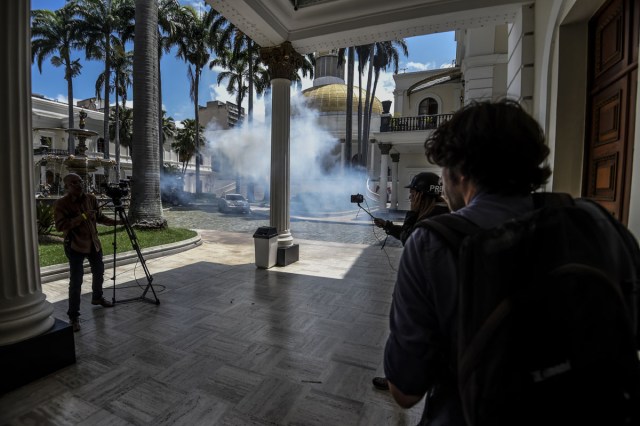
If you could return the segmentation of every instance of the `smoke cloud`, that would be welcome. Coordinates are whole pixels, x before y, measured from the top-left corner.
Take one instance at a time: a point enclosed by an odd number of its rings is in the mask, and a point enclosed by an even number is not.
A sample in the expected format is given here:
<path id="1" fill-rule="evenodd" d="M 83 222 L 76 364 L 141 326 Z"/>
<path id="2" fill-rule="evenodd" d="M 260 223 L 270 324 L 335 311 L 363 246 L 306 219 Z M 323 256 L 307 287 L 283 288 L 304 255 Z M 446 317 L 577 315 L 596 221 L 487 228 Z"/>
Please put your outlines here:
<path id="1" fill-rule="evenodd" d="M 341 144 L 338 138 L 319 124 L 319 113 L 306 106 L 304 95 L 295 92 L 291 97 L 290 154 L 291 209 L 292 213 L 309 213 L 336 212 L 353 210 L 354 206 L 350 204 L 350 194 L 363 193 L 366 187 L 366 175 L 349 169 L 343 170 L 341 163 Z M 208 127 L 205 131 L 205 137 L 211 151 L 225 162 L 224 167 L 227 171 L 231 170 L 247 181 L 252 181 L 259 185 L 268 185 L 270 178 L 271 146 L 271 124 L 268 116 L 265 123 L 254 122 L 250 124 L 246 121 L 241 127 L 225 130 Z"/>

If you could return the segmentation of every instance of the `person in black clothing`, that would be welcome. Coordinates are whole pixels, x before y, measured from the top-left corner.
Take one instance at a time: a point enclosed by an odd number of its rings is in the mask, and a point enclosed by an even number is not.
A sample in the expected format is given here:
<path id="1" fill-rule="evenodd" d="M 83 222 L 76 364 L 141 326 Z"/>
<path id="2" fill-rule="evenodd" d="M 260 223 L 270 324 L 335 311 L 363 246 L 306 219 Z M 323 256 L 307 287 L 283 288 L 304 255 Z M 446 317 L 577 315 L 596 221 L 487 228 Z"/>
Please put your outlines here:
<path id="1" fill-rule="evenodd" d="M 422 172 L 413 177 L 410 184 L 405 187 L 410 189 L 410 209 L 406 214 L 405 219 L 402 225 L 395 225 L 390 221 L 378 218 L 374 218 L 374 224 L 379 227 L 385 230 L 386 234 L 394 237 L 402 242 L 403 246 L 415 228 L 416 223 L 424 219 L 438 215 L 450 212 L 449 208 L 442 198 L 442 189 L 441 180 L 439 176 L 433 173 L 427 172 Z M 372 380 L 374 387 L 380 390 L 389 390 L 388 383 L 386 377 L 374 377 Z"/>
<path id="2" fill-rule="evenodd" d="M 390 235 L 401 241 L 403 246 L 413 230 L 416 223 L 422 220 L 439 214 L 448 213 L 450 210 L 442 198 L 442 188 L 439 176 L 433 173 L 427 172 L 422 172 L 413 177 L 410 184 L 405 187 L 410 189 L 410 209 L 406 214 L 405 219 L 402 225 L 395 225 L 390 221 L 379 218 L 374 218 L 374 224 Z"/>

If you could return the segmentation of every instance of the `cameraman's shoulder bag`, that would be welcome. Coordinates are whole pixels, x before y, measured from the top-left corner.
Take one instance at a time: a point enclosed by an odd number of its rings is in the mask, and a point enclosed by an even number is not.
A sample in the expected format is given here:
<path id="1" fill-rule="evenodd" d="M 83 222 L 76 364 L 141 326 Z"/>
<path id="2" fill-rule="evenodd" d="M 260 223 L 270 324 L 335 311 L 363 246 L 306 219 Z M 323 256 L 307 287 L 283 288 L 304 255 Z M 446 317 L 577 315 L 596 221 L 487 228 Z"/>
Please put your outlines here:
<path id="1" fill-rule="evenodd" d="M 456 377 L 465 417 L 469 426 L 534 425 L 640 425 L 640 364 L 638 358 L 638 282 L 640 252 L 633 236 L 604 210 L 598 215 L 613 225 L 603 227 L 592 210 L 596 204 L 580 201 L 581 207 L 567 194 L 534 194 L 535 210 L 526 216 L 484 231 L 459 215 L 443 215 L 424 221 L 419 224 L 436 232 L 458 253 L 459 297 Z"/>

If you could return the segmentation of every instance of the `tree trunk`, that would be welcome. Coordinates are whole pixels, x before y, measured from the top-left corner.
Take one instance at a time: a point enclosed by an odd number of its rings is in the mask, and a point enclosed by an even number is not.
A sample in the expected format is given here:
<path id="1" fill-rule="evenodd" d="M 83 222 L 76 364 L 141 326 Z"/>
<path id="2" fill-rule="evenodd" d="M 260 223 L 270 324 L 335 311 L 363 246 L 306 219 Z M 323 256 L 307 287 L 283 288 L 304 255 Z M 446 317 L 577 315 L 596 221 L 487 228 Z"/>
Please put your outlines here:
<path id="1" fill-rule="evenodd" d="M 74 128 L 74 115 L 73 94 L 72 73 L 71 69 L 68 65 L 66 71 L 67 76 L 65 77 L 67 81 L 68 99 L 68 128 Z M 69 133 L 68 136 L 68 155 L 75 155 L 75 145 L 74 138 L 73 134 Z M 69 58 L 67 58 L 67 63 L 69 63 Z"/>
<path id="2" fill-rule="evenodd" d="M 161 84 L 162 82 L 160 61 L 161 57 L 160 48 L 158 48 L 158 62 L 157 66 L 158 74 L 157 86 L 158 90 L 158 102 L 157 106 L 158 110 L 158 125 L 159 147 L 159 171 L 161 179 L 163 175 L 164 169 L 164 148 L 163 125 L 162 100 L 162 93 Z M 162 184 L 161 186 L 161 192 L 162 190 Z"/>
<path id="3" fill-rule="evenodd" d="M 117 86 L 116 85 L 115 98 L 115 127 L 114 138 L 116 162 L 116 182 L 120 182 L 119 181 L 121 177 L 120 154 L 120 140 L 119 133 L 120 129 L 119 108 L 119 103 Z M 118 80 L 118 73 L 116 70 L 116 83 Z"/>
<path id="4" fill-rule="evenodd" d="M 202 192 L 202 188 L 200 180 L 200 157 L 199 118 L 199 99 L 198 94 L 199 84 L 200 70 L 196 69 L 195 72 L 194 85 L 195 83 L 194 93 L 195 115 L 195 150 L 196 154 L 195 163 L 195 175 L 196 195 L 200 195 Z"/>
<path id="5" fill-rule="evenodd" d="M 345 125 L 346 123 L 345 136 L 345 161 L 344 168 L 351 168 L 352 146 L 352 124 L 353 90 L 354 68 L 354 47 L 349 47 L 348 50 L 347 91 L 346 108 Z"/>
<path id="6" fill-rule="evenodd" d="M 254 67 L 253 42 L 249 39 L 248 44 L 249 59 L 248 66 L 248 72 L 249 76 L 248 87 L 248 112 L 247 110 L 248 122 L 250 123 L 252 122 L 253 114 L 253 82 L 254 78 L 253 71 Z M 242 106 L 238 105 L 238 109 Z"/>
<path id="7" fill-rule="evenodd" d="M 374 76 L 375 74 L 374 81 L 371 96 L 369 107 L 369 111 L 367 119 L 369 124 L 368 127 L 370 133 L 372 111 L 375 99 L 375 97 L 377 86 L 379 79 L 379 75 L 380 71 L 376 70 Z"/>
<path id="8" fill-rule="evenodd" d="M 105 104 L 103 108 L 104 114 L 103 130 L 104 134 L 105 143 L 104 158 L 106 159 L 110 158 L 110 152 L 109 122 L 109 114 L 110 92 L 111 55 L 110 50 L 110 37 L 106 35 L 105 40 L 105 74 L 104 95 L 103 99 Z"/>
<path id="9" fill-rule="evenodd" d="M 358 95 L 357 124 L 358 128 L 357 133 L 357 144 L 358 154 L 357 161 L 360 166 L 363 154 L 362 139 L 362 100 L 361 96 L 362 90 L 362 73 L 361 68 L 364 64 L 359 64 L 358 77 L 359 78 Z"/>
<path id="10" fill-rule="evenodd" d="M 363 125 L 363 151 L 362 166 L 367 168 L 368 151 L 369 128 L 369 120 L 367 119 L 370 115 L 369 106 L 369 101 L 370 97 L 372 80 L 373 71 L 374 63 L 373 65 L 375 46 L 372 44 L 370 52 L 369 66 L 367 79 L 367 83 L 364 114 L 365 119 Z"/>
<path id="11" fill-rule="evenodd" d="M 158 95 L 157 84 L 158 62 L 157 58 L 158 52 L 158 6 L 156 1 L 140 0 L 135 0 L 135 16 L 136 28 L 134 42 L 133 89 L 134 111 L 132 154 L 133 171 L 131 186 L 131 203 L 130 210 L 131 222 L 138 226 L 154 228 L 166 227 L 166 221 L 162 216 L 162 208 L 160 196 L 158 128 Z"/>

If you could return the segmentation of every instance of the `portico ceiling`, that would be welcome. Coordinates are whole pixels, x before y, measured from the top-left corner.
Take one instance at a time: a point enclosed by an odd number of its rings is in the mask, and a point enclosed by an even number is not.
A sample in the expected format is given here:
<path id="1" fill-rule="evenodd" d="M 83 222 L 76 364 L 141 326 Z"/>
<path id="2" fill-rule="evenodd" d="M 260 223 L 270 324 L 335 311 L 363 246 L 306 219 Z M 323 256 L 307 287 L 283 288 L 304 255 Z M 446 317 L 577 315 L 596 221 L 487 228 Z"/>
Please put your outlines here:
<path id="1" fill-rule="evenodd" d="M 205 0 L 215 9 L 262 47 L 275 46 L 288 40 L 299 53 L 307 53 L 404 38 L 420 35 L 512 22 L 519 7 L 534 1 L 500 0 L 220 0 Z"/>

